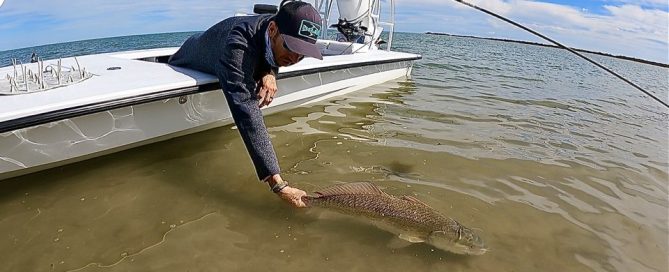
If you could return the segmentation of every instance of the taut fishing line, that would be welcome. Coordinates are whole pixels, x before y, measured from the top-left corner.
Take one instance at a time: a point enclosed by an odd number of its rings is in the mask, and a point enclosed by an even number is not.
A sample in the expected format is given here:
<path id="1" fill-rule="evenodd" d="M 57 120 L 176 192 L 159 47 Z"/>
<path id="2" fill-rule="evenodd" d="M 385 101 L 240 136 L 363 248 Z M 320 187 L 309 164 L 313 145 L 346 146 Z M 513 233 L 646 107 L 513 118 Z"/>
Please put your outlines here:
<path id="1" fill-rule="evenodd" d="M 513 21 L 495 13 L 483 8 L 477 6 L 473 4 L 460 0 L 453 0 L 480 11 L 490 15 L 515 26 L 527 31 L 537 36 L 554 44 L 560 48 L 564 49 L 580 57 L 615 76 L 649 96 L 669 109 L 669 104 L 664 102 L 649 92 L 613 71 L 589 58 L 570 48 L 565 46 L 560 43 L 537 32 L 531 29 Z"/>

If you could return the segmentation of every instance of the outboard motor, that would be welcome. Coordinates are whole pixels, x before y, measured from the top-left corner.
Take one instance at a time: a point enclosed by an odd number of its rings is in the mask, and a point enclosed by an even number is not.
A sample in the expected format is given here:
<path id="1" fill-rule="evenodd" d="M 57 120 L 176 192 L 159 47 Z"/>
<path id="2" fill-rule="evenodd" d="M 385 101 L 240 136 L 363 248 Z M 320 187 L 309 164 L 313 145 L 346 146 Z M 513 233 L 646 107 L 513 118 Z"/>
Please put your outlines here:
<path id="1" fill-rule="evenodd" d="M 337 28 L 339 32 L 337 36 L 337 41 L 362 43 L 366 43 L 378 37 L 381 32 L 381 28 L 377 29 L 376 19 L 371 16 L 373 9 L 377 8 L 379 0 L 337 0 L 337 4 L 340 17 L 337 24 L 330 26 Z M 374 6 L 372 6 L 372 1 L 374 1 Z"/>
<path id="2" fill-rule="evenodd" d="M 352 22 L 345 19 L 340 18 L 338 23 L 330 26 L 337 29 L 341 35 L 338 35 L 337 40 L 340 41 L 353 42 L 364 43 L 363 38 L 367 31 L 366 27 L 362 26 L 360 21 L 356 22 Z"/>

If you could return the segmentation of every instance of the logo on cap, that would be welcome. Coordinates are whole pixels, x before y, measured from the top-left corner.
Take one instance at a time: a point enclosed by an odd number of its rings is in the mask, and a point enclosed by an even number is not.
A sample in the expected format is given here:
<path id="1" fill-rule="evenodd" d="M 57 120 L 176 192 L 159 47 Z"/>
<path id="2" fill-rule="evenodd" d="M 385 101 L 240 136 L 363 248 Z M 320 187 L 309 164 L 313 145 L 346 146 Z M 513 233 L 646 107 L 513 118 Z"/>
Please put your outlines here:
<path id="1" fill-rule="evenodd" d="M 299 31 L 299 35 L 308 38 L 315 40 L 317 40 L 320 35 L 321 31 L 321 27 L 320 25 L 310 21 L 306 20 L 302 20 L 300 26 Z"/>

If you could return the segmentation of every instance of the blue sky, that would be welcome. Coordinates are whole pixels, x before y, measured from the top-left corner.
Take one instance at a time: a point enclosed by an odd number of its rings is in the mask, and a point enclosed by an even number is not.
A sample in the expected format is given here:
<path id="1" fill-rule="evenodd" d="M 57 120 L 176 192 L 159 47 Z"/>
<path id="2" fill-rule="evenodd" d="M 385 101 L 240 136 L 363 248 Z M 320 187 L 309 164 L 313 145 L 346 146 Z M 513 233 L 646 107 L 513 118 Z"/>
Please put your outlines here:
<path id="1" fill-rule="evenodd" d="M 111 1 L 89 0 L 50 1 L 44 0 L 5 0 L 0 7 L 0 51 L 46 44 L 95 38 L 138 34 L 203 30 L 238 11 L 250 11 L 254 3 L 273 3 L 279 0 L 261 1 L 233 0 L 156 0 L 152 1 L 122 0 Z M 669 64 L 668 40 L 669 8 L 666 0 L 596 0 L 590 1 L 556 0 L 533 1 L 521 0 L 468 0 L 475 4 L 517 21 L 559 41 L 568 46 L 646 59 Z M 538 41 L 535 37 L 484 14 L 449 0 L 396 0 L 397 31 L 410 32 L 424 32 L 429 31 L 478 36 Z"/>

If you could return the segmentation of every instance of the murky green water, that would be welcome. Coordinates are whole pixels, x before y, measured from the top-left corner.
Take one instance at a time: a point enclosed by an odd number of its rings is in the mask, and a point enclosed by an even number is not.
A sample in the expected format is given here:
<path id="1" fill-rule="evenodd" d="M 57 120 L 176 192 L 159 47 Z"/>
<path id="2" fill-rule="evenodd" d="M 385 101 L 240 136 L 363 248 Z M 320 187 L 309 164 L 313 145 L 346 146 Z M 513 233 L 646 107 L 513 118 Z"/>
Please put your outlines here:
<path id="1" fill-rule="evenodd" d="M 79 163 L 0 182 L 0 271 L 668 271 L 668 192 L 668 111 L 623 83 L 556 49 L 469 39 L 404 34 L 395 42 L 399 50 L 423 53 L 424 59 L 415 66 L 413 81 L 388 82 L 335 100 L 266 117 L 285 178 L 308 192 L 340 182 L 372 181 L 393 195 L 412 195 L 471 228 L 477 229 L 491 250 L 485 256 L 455 256 L 418 243 L 404 248 L 390 247 L 394 235 L 353 219 L 323 217 L 317 212 L 291 209 L 255 180 L 254 171 L 237 131 L 228 126 Z M 596 58 L 666 99 L 669 82 L 667 69 L 608 58 Z"/>

